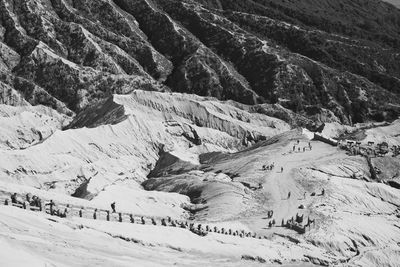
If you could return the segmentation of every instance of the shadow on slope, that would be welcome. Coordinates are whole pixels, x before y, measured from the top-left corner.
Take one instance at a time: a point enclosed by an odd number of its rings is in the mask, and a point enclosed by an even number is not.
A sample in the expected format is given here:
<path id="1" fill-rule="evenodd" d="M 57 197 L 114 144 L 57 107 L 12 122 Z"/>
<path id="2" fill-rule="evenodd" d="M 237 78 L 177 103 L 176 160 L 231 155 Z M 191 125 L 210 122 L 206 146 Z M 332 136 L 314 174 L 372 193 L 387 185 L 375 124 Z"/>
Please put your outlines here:
<path id="1" fill-rule="evenodd" d="M 68 126 L 64 128 L 64 130 L 78 128 L 86 127 L 90 128 L 94 128 L 100 125 L 106 124 L 110 124 L 114 125 L 126 119 L 125 110 L 124 106 L 119 104 L 114 101 L 114 97 L 108 97 L 110 98 L 100 101 L 95 104 L 88 107 L 82 112 L 80 112 Z"/>

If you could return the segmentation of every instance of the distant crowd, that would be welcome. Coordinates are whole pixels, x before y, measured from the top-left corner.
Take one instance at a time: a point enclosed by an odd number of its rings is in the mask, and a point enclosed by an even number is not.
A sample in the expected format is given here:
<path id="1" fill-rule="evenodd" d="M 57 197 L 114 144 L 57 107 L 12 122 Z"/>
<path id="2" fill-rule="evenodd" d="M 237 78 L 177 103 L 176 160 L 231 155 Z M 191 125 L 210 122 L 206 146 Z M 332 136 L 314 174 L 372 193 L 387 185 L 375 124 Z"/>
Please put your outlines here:
<path id="1" fill-rule="evenodd" d="M 38 196 L 29 194 L 30 193 L 26 194 L 26 199 L 25 201 L 18 197 L 17 193 L 13 193 L 11 196 L 11 203 L 15 204 L 24 205 L 27 203 L 31 206 L 36 207 L 41 207 L 41 200 Z"/>

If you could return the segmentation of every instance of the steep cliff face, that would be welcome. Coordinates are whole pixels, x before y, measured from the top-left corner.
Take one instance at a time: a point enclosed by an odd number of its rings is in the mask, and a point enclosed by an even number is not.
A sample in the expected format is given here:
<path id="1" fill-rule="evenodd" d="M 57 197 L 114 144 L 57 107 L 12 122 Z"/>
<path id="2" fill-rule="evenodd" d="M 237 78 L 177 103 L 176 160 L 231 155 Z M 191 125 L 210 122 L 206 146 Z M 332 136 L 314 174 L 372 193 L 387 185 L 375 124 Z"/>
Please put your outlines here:
<path id="1" fill-rule="evenodd" d="M 400 72 L 398 47 L 399 39 L 398 27 L 400 12 L 389 5 L 370 1 L 356 12 L 362 2 L 354 2 L 350 9 L 348 2 L 316 1 L 277 3 L 273 0 L 245 1 L 136 0 L 62 0 L 20 1 L 0 0 L 0 85 L 3 103 L 19 104 L 24 101 L 33 104 L 44 104 L 70 115 L 85 108 L 88 104 L 105 98 L 114 93 L 126 94 L 138 89 L 156 91 L 174 91 L 216 97 L 222 100 L 233 100 L 246 104 L 278 104 L 314 121 L 351 123 L 369 120 L 388 120 L 396 118 L 400 112 L 399 104 Z M 343 20 L 342 25 L 335 17 L 338 13 Z M 374 18 L 370 25 L 364 25 L 368 18 Z M 308 9 L 316 11 L 311 17 Z M 373 12 L 383 15 L 382 20 Z"/>

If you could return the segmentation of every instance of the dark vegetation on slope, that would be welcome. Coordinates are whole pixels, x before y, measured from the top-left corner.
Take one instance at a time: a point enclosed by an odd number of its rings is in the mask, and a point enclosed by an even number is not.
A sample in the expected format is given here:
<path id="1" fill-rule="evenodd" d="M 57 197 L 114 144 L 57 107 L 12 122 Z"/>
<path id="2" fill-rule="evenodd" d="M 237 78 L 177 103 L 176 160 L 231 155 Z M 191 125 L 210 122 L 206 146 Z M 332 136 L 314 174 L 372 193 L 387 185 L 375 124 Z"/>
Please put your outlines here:
<path id="1" fill-rule="evenodd" d="M 390 91 L 399 93 L 400 87 L 400 10 L 380 1 L 364 0 L 357 1 L 335 0 L 308 0 L 304 1 L 296 0 L 287 1 L 265 0 L 238 1 L 220 0 L 196 0 L 210 7 L 222 9 L 225 16 L 247 30 L 263 38 L 269 38 L 286 47 L 293 52 L 301 54 L 340 70 L 347 71 L 363 76 Z M 273 22 L 270 18 L 286 21 L 292 25 L 288 28 Z M 346 38 L 335 35 L 338 34 L 350 37 Z"/>
<path id="2" fill-rule="evenodd" d="M 396 119 L 400 113 L 400 10 L 376 0 L 245 0 L 241 1 L 219 0 L 64 0 L 20 1 L 0 0 L 0 87 L 2 103 L 17 104 L 11 97 L 17 92 L 31 104 L 45 104 L 65 113 L 81 111 L 89 104 L 103 99 L 114 93 L 126 94 L 136 89 L 164 91 L 176 91 L 233 100 L 250 105 L 267 103 L 277 104 L 315 121 L 340 121 L 344 123 Z"/>
<path id="3" fill-rule="evenodd" d="M 264 16 L 288 22 L 299 26 L 319 29 L 328 33 L 334 33 L 349 36 L 353 38 L 369 40 L 375 43 L 379 43 L 384 44 L 389 47 L 400 49 L 400 10 L 395 8 L 391 5 L 379 0 L 356 0 L 352 1 L 344 0 L 250 0 L 237 1 L 222 0 L 194 0 L 211 8 L 215 8 L 230 11 L 235 11 Z"/>

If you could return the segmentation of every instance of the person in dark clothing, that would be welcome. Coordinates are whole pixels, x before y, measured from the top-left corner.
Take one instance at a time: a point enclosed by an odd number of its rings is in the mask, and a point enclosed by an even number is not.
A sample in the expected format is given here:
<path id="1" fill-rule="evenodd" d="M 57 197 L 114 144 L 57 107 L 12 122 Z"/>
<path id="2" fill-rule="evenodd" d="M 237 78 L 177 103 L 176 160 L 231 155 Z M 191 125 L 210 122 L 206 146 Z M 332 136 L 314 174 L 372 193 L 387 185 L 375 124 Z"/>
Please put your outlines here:
<path id="1" fill-rule="evenodd" d="M 283 174 L 283 167 L 281 167 L 281 171 Z"/>
<path id="2" fill-rule="evenodd" d="M 40 198 L 36 196 L 35 204 L 37 207 L 41 207 L 41 199 Z"/>
<path id="3" fill-rule="evenodd" d="M 321 195 L 324 195 L 325 194 L 325 190 L 323 188 L 322 191 Z"/>
<path id="4" fill-rule="evenodd" d="M 115 213 L 116 213 L 115 206 L 115 202 L 114 202 L 112 203 L 111 204 L 112 212 Z"/>
<path id="5" fill-rule="evenodd" d="M 11 195 L 11 202 L 17 204 L 17 194 L 15 193 Z"/>
<path id="6" fill-rule="evenodd" d="M 292 192 L 288 192 L 288 199 L 290 199 L 291 193 Z"/>
<path id="7" fill-rule="evenodd" d="M 45 204 L 46 205 L 48 205 L 50 209 L 50 213 L 52 216 L 55 212 L 54 208 L 55 204 L 52 199 L 51 201 L 50 199 L 50 202 Z"/>
<path id="8" fill-rule="evenodd" d="M 35 194 L 32 198 L 31 202 L 30 203 L 31 206 L 36 206 L 36 197 Z"/>

